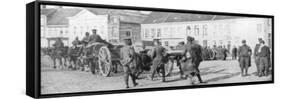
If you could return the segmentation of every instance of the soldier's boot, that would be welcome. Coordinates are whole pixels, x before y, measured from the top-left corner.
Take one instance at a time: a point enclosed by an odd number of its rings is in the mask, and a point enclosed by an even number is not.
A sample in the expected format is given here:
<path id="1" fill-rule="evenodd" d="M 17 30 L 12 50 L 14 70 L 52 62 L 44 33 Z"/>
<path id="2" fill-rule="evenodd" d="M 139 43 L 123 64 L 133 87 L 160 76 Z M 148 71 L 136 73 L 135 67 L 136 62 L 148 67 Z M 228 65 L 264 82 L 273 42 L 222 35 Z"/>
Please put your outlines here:
<path id="1" fill-rule="evenodd" d="M 241 76 L 244 77 L 244 68 L 241 67 Z"/>
<path id="2" fill-rule="evenodd" d="M 207 83 L 203 81 L 199 72 L 198 74 L 195 75 L 197 76 L 200 83 Z"/>
<path id="3" fill-rule="evenodd" d="M 248 73 L 248 68 L 245 68 L 245 76 L 250 76 Z"/>
<path id="4" fill-rule="evenodd" d="M 166 76 L 165 73 L 165 69 L 166 68 L 162 67 L 162 82 L 166 82 L 165 77 Z"/>
<path id="5" fill-rule="evenodd" d="M 132 74 L 131 75 L 131 76 L 133 84 L 134 87 L 138 85 L 138 83 L 136 81 L 136 76 Z"/>
<path id="6" fill-rule="evenodd" d="M 129 78 L 129 74 L 125 73 L 124 78 L 125 84 L 127 89 L 128 87 L 129 89 L 129 83 L 128 82 Z"/>
<path id="7" fill-rule="evenodd" d="M 195 83 L 194 79 L 192 75 L 187 75 L 189 79 L 191 85 L 194 85 Z"/>

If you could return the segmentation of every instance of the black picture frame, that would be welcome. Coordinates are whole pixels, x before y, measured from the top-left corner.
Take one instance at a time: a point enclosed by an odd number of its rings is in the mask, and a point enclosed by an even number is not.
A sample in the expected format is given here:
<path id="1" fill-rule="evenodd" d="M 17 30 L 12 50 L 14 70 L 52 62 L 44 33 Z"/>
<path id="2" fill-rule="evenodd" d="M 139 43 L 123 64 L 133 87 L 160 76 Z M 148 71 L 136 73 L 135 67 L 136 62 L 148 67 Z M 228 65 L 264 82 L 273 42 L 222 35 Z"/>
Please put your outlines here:
<path id="1" fill-rule="evenodd" d="M 127 93 L 138 92 L 151 91 L 174 90 L 182 89 L 205 88 L 216 87 L 233 86 L 263 84 L 270 84 L 274 83 L 274 15 L 249 14 L 239 13 L 218 12 L 202 11 L 186 10 L 174 9 L 158 8 L 138 7 L 129 6 L 109 5 L 95 4 L 79 3 L 65 2 L 47 1 L 34 1 L 26 5 L 26 45 L 27 43 L 26 50 L 26 94 L 34 98 L 40 98 L 63 97 L 70 96 L 93 95 L 106 94 Z M 40 91 L 41 87 L 40 78 L 41 78 L 40 67 L 40 4 L 51 5 L 69 6 L 84 7 L 106 8 L 119 9 L 126 9 L 135 10 L 154 11 L 173 12 L 184 13 L 207 14 L 225 15 L 236 16 L 249 17 L 268 18 L 272 18 L 272 81 L 247 82 L 239 83 L 216 84 L 208 85 L 189 86 L 167 87 L 154 88 L 136 89 L 122 90 L 108 91 L 88 92 L 68 93 L 54 94 L 50 94 L 42 95 Z"/>

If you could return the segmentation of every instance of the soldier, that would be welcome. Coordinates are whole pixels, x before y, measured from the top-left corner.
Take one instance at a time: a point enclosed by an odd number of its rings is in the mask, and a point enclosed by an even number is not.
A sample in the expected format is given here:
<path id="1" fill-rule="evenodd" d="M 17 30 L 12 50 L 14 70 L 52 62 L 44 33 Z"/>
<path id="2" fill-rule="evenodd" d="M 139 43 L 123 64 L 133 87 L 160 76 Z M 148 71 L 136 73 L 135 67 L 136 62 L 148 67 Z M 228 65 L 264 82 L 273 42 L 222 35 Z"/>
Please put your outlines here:
<path id="1" fill-rule="evenodd" d="M 237 56 L 237 49 L 235 45 L 232 50 L 232 59 L 235 60 L 236 60 Z"/>
<path id="2" fill-rule="evenodd" d="M 78 47 L 76 46 L 80 44 L 80 41 L 78 37 L 76 37 L 74 41 L 72 43 L 74 47 Z"/>
<path id="3" fill-rule="evenodd" d="M 77 36 L 76 39 L 72 42 L 73 46 L 68 49 L 68 54 L 70 59 L 68 60 L 70 61 L 72 65 L 70 66 L 72 66 L 71 69 L 76 70 L 74 69 L 78 69 L 76 61 L 78 59 L 79 53 L 79 49 L 80 51 L 79 47 L 76 46 L 79 44 L 80 44 L 80 42 Z"/>
<path id="4" fill-rule="evenodd" d="M 93 29 L 92 32 L 93 34 L 90 36 L 89 43 L 102 42 L 102 41 L 101 37 L 97 34 L 96 35 L 97 30 L 95 29 Z"/>
<path id="5" fill-rule="evenodd" d="M 260 70 L 259 65 L 260 61 L 260 58 L 258 54 L 258 49 L 260 49 L 260 44 L 263 40 L 260 38 L 258 38 L 258 42 L 259 40 L 258 44 L 256 44 L 254 51 L 254 57 L 257 70 L 256 69 L 256 73 L 257 71 L 256 76 L 259 76 L 260 72 L 259 74 Z"/>
<path id="6" fill-rule="evenodd" d="M 57 38 L 56 42 L 52 45 L 57 49 L 57 48 L 61 48 L 64 47 L 64 43 L 62 42 L 61 38 Z"/>
<path id="7" fill-rule="evenodd" d="M 262 41 L 259 42 L 261 42 L 260 45 L 259 49 L 258 50 L 258 55 L 260 59 L 259 68 L 260 71 L 259 72 L 258 76 L 260 77 L 264 76 L 268 76 L 269 70 L 269 62 L 268 58 L 270 57 L 270 51 L 269 47 L 264 44 L 266 42 Z"/>
<path id="8" fill-rule="evenodd" d="M 151 80 L 153 80 L 155 73 L 160 70 L 162 74 L 162 82 L 165 82 L 165 70 L 164 66 L 165 54 L 165 49 L 166 48 L 162 47 L 160 40 L 159 42 L 159 39 L 154 39 L 154 44 L 155 46 L 152 51 L 152 55 L 151 55 L 153 60 L 152 65 L 151 76 Z"/>
<path id="9" fill-rule="evenodd" d="M 196 44 L 192 41 L 194 41 L 194 38 L 189 36 L 187 38 L 188 43 L 187 41 L 187 45 L 186 43 L 185 48 L 182 54 L 183 56 L 181 60 L 181 63 L 182 69 L 185 75 L 190 78 L 191 84 L 194 84 L 193 79 L 193 77 L 196 75 L 197 76 L 200 83 L 204 83 L 201 78 L 200 72 L 199 70 L 199 66 L 202 60 L 203 60 L 202 57 L 202 49 L 201 51 L 202 47 L 198 44 Z"/>
<path id="10" fill-rule="evenodd" d="M 82 41 L 84 44 L 84 45 L 88 43 L 89 43 L 90 39 L 90 35 L 88 31 L 87 33 L 86 31 L 85 36 L 82 40 Z"/>
<path id="11" fill-rule="evenodd" d="M 136 83 L 136 75 L 137 69 L 136 71 L 137 67 L 135 66 L 137 66 L 136 61 L 135 63 L 134 59 L 136 55 L 134 54 L 136 54 L 134 49 L 132 45 L 131 39 L 130 38 L 126 38 L 124 39 L 125 45 L 121 50 L 120 53 L 121 63 L 123 66 L 123 68 L 125 73 L 124 77 L 126 88 L 129 88 L 129 85 L 128 81 L 130 76 L 134 86 L 138 85 L 138 83 Z"/>
<path id="12" fill-rule="evenodd" d="M 224 55 L 223 60 L 226 60 L 228 52 L 228 50 L 224 45 L 222 49 L 223 53 L 223 57 Z"/>
<path id="13" fill-rule="evenodd" d="M 246 44 L 246 40 L 242 40 L 242 46 L 239 47 L 238 52 L 239 59 L 238 60 L 240 65 L 241 71 L 241 75 L 242 77 L 246 76 L 250 76 L 248 74 L 248 69 L 250 65 L 250 60 L 252 52 L 250 47 Z"/>
<path id="14" fill-rule="evenodd" d="M 62 38 L 57 38 L 56 42 L 53 44 L 54 50 L 53 51 L 53 55 L 52 55 L 54 63 L 54 67 L 52 68 L 57 68 L 56 65 L 56 61 L 57 57 L 59 60 L 59 64 L 62 65 L 62 60 L 61 59 L 63 51 L 64 44 L 61 39 Z"/>

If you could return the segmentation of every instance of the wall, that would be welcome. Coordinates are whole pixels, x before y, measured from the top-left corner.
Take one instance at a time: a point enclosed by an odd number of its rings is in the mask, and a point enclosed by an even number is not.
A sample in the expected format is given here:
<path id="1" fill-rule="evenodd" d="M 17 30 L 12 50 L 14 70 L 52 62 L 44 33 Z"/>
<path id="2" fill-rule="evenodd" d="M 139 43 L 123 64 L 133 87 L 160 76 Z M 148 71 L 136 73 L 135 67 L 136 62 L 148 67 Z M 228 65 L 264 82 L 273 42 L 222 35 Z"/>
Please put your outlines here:
<path id="1" fill-rule="evenodd" d="M 225 46 L 231 48 L 234 46 L 240 46 L 243 39 L 246 39 L 249 45 L 253 48 L 257 42 L 258 37 L 259 38 L 263 38 L 265 41 L 267 38 L 266 36 L 268 32 L 265 30 L 270 30 L 271 28 L 266 26 L 268 25 L 264 23 L 268 21 L 267 19 L 259 18 L 240 18 L 238 19 L 227 19 L 223 20 L 205 21 L 182 22 L 159 23 L 155 24 L 142 24 L 142 36 L 143 40 L 151 40 L 154 38 L 152 34 L 151 36 L 152 31 L 157 30 L 157 32 L 160 28 L 161 34 L 162 34 L 160 38 L 164 40 L 164 42 L 169 42 L 169 46 L 174 46 L 179 43 L 177 42 L 186 41 L 186 36 L 190 36 L 195 37 L 195 38 L 199 43 L 200 44 L 206 46 L 214 46 L 212 45 L 221 46 Z M 149 35 L 147 38 L 146 33 L 147 31 Z M 260 28 L 258 30 L 258 26 L 259 24 Z M 268 42 L 265 43 L 268 44 Z"/>
<path id="2" fill-rule="evenodd" d="M 98 34 L 100 35 L 102 39 L 108 40 L 109 39 L 108 32 L 108 16 L 106 15 L 96 15 L 92 13 L 87 10 L 86 10 L 81 11 L 81 12 L 74 16 L 69 18 L 69 35 L 70 44 L 68 45 L 71 45 L 71 43 L 76 37 L 77 36 L 80 40 L 84 37 L 86 32 L 90 32 L 88 33 L 92 34 L 92 29 L 96 29 Z"/>
<path id="3" fill-rule="evenodd" d="M 130 23 L 122 22 L 120 23 L 120 27 L 119 34 L 120 32 L 120 37 L 119 39 L 121 43 L 123 39 L 127 37 L 133 38 L 132 39 L 133 42 L 137 42 L 141 41 L 141 25 L 137 23 Z M 126 34 L 126 32 L 130 32 L 130 35 Z"/>

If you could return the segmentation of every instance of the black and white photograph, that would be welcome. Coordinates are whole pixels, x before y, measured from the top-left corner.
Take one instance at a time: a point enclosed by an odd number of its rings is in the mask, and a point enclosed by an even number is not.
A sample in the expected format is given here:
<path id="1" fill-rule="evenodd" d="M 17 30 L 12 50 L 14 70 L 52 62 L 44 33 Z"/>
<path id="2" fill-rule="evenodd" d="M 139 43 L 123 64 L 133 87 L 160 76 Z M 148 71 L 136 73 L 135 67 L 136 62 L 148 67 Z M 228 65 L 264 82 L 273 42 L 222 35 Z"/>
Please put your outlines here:
<path id="1" fill-rule="evenodd" d="M 106 8 L 51 5 L 41 4 L 40 7 L 40 65 L 40 91 L 42 95 L 84 92 L 91 92 L 156 88 L 160 88 L 182 86 L 198 86 L 220 84 L 245 83 L 269 81 L 273 81 L 272 48 L 273 23 L 272 18 L 227 15 L 215 14 L 186 13 L 157 11 Z"/>

